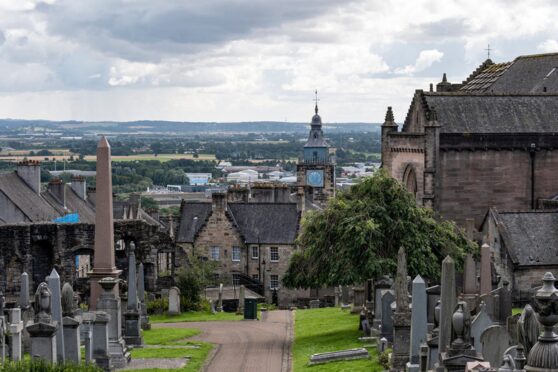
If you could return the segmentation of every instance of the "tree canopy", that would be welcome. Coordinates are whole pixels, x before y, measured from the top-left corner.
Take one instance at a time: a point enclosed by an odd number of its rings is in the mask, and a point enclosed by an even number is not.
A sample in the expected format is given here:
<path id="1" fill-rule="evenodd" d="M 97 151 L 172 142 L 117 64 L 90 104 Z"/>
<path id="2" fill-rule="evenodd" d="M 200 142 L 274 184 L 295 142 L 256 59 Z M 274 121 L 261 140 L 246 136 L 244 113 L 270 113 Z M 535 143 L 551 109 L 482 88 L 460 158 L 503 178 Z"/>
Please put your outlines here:
<path id="1" fill-rule="evenodd" d="M 406 250 L 409 274 L 413 276 L 419 274 L 424 277 L 434 279 L 439 277 L 442 258 L 449 254 L 460 264 L 465 253 L 473 250 L 475 246 L 454 223 L 436 218 L 432 210 L 424 207 L 418 206 L 413 195 L 407 192 L 403 186 L 381 169 L 371 177 L 332 198 L 324 210 L 308 212 L 303 219 L 297 243 L 299 248 L 293 255 L 283 281 L 286 287 L 315 287 L 357 283 L 378 276 L 395 273 L 399 246 Z"/>

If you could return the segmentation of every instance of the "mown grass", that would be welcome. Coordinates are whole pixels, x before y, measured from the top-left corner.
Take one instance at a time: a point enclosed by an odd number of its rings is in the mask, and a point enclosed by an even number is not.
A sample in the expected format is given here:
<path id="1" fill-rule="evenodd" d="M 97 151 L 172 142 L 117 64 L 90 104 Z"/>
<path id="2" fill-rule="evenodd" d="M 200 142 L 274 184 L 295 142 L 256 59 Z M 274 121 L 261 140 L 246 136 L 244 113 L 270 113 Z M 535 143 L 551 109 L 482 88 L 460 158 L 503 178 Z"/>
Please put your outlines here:
<path id="1" fill-rule="evenodd" d="M 208 321 L 222 321 L 239 320 L 243 319 L 243 315 L 238 315 L 234 313 L 223 312 L 219 312 L 214 314 L 211 312 L 184 312 L 183 314 L 177 315 L 160 314 L 150 315 L 150 322 L 155 323 L 164 323 L 185 322 Z"/>
<path id="2" fill-rule="evenodd" d="M 369 351 L 372 359 L 332 362 L 312 366 L 308 366 L 309 358 L 313 354 L 362 347 L 363 345 L 358 339 L 361 333 L 358 329 L 358 315 L 353 315 L 338 308 L 323 308 L 321 309 L 297 310 L 295 318 L 295 338 L 292 350 L 293 356 L 293 372 L 303 371 L 322 372 L 374 372 L 384 370 L 377 361 L 377 353 L 375 349 Z"/>
<path id="3" fill-rule="evenodd" d="M 143 331 L 144 341 L 146 345 L 165 345 L 157 348 L 141 348 L 133 349 L 131 353 L 133 358 L 141 359 L 158 358 L 189 358 L 185 366 L 179 369 L 173 369 L 173 371 L 186 372 L 196 372 L 201 370 L 213 346 L 212 344 L 205 342 L 188 340 L 188 338 L 200 333 L 198 329 L 177 329 L 161 328 Z M 167 369 L 151 368 L 135 370 L 133 371 L 150 372 L 168 371 Z M 170 348 L 165 346 L 194 346 L 191 348 Z"/>

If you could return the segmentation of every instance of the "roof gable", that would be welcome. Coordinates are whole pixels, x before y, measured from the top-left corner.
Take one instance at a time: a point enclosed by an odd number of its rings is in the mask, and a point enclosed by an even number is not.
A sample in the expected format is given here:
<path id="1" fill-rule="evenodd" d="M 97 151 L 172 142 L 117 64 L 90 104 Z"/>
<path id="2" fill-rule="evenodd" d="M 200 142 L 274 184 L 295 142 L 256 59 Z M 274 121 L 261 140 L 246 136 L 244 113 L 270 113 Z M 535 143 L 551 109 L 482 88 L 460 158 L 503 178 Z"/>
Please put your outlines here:
<path id="1" fill-rule="evenodd" d="M 206 223 L 212 211 L 212 204 L 207 202 L 182 202 L 181 209 L 181 217 L 177 235 L 176 241 L 180 243 L 193 243 L 198 233 Z"/>

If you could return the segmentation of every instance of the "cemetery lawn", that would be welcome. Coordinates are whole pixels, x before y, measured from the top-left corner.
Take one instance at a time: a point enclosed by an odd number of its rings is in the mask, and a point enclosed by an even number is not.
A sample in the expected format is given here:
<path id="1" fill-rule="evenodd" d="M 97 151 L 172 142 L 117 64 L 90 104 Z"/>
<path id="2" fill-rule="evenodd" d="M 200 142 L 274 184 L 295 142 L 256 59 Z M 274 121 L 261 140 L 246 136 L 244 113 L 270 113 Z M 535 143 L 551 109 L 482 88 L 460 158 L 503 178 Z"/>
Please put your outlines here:
<path id="1" fill-rule="evenodd" d="M 187 358 L 189 359 L 185 366 L 179 369 L 172 369 L 178 372 L 196 372 L 201 370 L 209 354 L 214 346 L 210 343 L 199 341 L 188 340 L 188 338 L 201 333 L 196 329 L 173 329 L 164 328 L 143 331 L 144 341 L 145 345 L 157 345 L 162 347 L 151 347 L 131 349 L 132 358 Z M 167 371 L 167 369 L 140 369 L 134 371 L 151 372 Z M 183 345 L 185 348 L 178 348 Z"/>
<path id="2" fill-rule="evenodd" d="M 311 354 L 363 347 L 363 343 L 358 340 L 362 333 L 358 329 L 359 318 L 358 314 L 351 315 L 348 311 L 344 312 L 339 308 L 320 308 L 322 309 L 296 310 L 294 330 L 295 335 L 292 349 L 293 365 L 293 372 L 309 371 L 322 372 L 350 372 L 378 372 L 384 370 L 377 361 L 377 353 L 375 348 L 368 349 L 372 359 L 332 362 L 310 366 L 308 364 Z"/>
<path id="3" fill-rule="evenodd" d="M 194 312 L 185 312 L 179 315 L 157 314 L 149 316 L 151 323 L 164 323 L 187 322 L 212 321 L 222 321 L 239 320 L 243 319 L 243 315 L 238 315 L 234 313 L 223 312 L 219 312 L 215 314 L 211 312 L 205 312 L 198 311 Z"/>

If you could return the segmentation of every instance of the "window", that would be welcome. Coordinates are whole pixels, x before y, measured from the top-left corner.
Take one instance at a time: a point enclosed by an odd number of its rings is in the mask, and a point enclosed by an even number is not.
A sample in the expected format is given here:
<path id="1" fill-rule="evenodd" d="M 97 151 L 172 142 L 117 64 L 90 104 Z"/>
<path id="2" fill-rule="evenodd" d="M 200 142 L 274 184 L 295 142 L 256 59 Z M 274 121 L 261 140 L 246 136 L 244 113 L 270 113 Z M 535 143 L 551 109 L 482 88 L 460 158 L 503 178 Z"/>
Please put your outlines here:
<path id="1" fill-rule="evenodd" d="M 220 260 L 219 259 L 220 253 L 220 248 L 216 246 L 212 246 L 211 249 L 211 260 L 216 261 Z"/>
<path id="2" fill-rule="evenodd" d="M 254 259 L 258 259 L 259 257 L 259 247 L 257 246 L 252 246 L 251 249 L 251 258 Z"/>
<path id="3" fill-rule="evenodd" d="M 259 280 L 259 274 L 253 274 L 252 277 L 252 279 L 257 280 Z"/>
<path id="4" fill-rule="evenodd" d="M 232 250 L 232 261 L 240 261 L 241 258 L 241 254 L 240 247 L 233 247 Z"/>
<path id="5" fill-rule="evenodd" d="M 272 274 L 271 276 L 270 274 L 270 289 L 278 289 L 279 287 L 279 276 L 277 275 Z"/>
<path id="6" fill-rule="evenodd" d="M 240 277 L 236 275 L 233 274 L 232 283 L 234 287 L 236 287 L 240 286 Z"/>
<path id="7" fill-rule="evenodd" d="M 270 261 L 275 262 L 279 261 L 279 254 L 278 247 L 270 247 Z"/>

